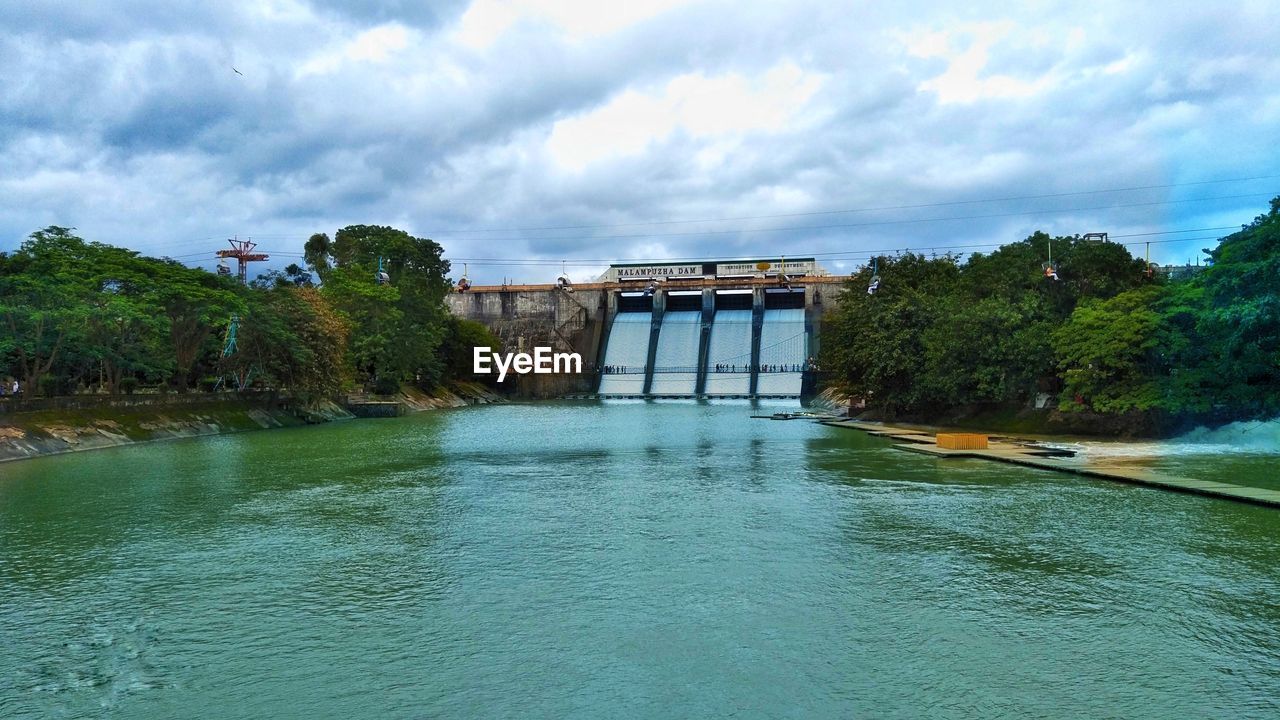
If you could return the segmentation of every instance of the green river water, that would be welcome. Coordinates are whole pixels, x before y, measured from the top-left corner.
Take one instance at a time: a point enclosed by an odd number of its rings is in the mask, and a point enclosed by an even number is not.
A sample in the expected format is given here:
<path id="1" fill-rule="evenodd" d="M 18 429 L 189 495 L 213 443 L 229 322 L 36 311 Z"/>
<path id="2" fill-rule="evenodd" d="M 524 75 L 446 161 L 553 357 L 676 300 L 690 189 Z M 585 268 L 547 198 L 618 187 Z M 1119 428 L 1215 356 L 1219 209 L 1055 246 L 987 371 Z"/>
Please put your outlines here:
<path id="1" fill-rule="evenodd" d="M 861 717 L 1213 718 L 1280 717 L 1280 511 L 975 460 L 942 461 L 893 449 L 888 441 L 806 422 L 747 419 L 759 407 L 673 403 L 496 406 L 122 448 L 0 465 L 0 718 L 838 718 Z M 1251 455 L 1240 465 L 1268 483 L 1275 456 Z M 1205 460 L 1205 467 L 1232 463 L 1227 454 Z"/>

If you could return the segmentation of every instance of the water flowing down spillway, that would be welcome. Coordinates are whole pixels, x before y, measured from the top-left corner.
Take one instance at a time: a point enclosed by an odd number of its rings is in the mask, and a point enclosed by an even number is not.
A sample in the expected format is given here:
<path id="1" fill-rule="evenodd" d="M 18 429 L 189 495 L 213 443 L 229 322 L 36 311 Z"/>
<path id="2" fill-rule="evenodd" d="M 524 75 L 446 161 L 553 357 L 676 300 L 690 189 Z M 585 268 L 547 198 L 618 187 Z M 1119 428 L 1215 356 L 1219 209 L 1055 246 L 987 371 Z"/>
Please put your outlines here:
<path id="1" fill-rule="evenodd" d="M 701 311 L 680 311 L 664 313 L 655 357 L 653 381 L 651 388 L 651 395 L 691 395 L 695 392 L 702 316 Z"/>
<path id="2" fill-rule="evenodd" d="M 643 392 L 652 317 L 649 312 L 627 312 L 616 314 L 608 339 L 603 365 L 611 369 L 602 376 L 599 390 L 600 394 L 639 394 Z"/>
<path id="3" fill-rule="evenodd" d="M 803 309 L 765 310 L 761 333 L 760 364 L 769 369 L 758 374 L 757 393 L 761 395 L 801 395 L 802 373 L 791 368 L 801 368 L 806 360 L 805 322 Z"/>
<path id="4" fill-rule="evenodd" d="M 710 395 L 747 395 L 750 390 L 750 373 L 752 326 L 752 310 L 720 310 L 715 314 L 709 341 L 705 394 Z"/>

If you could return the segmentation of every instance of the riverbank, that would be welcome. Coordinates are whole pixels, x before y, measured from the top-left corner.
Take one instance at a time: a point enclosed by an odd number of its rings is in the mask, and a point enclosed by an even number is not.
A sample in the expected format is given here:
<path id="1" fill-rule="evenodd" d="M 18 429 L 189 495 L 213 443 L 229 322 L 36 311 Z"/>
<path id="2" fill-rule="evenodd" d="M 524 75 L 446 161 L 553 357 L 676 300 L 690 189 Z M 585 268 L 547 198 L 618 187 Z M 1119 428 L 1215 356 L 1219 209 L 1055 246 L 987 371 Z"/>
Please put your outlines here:
<path id="1" fill-rule="evenodd" d="M 822 422 L 827 426 L 853 429 L 891 440 L 897 448 L 941 458 L 975 458 L 1109 480 L 1148 487 L 1276 508 L 1280 508 L 1280 491 L 1276 490 L 1167 474 L 1088 456 L 1077 458 L 1074 453 L 1039 444 L 1032 444 L 1013 438 L 989 439 L 983 434 L 981 445 L 961 448 L 943 446 L 939 436 L 900 426 L 854 420 L 830 420 Z"/>
<path id="2" fill-rule="evenodd" d="M 355 418 L 337 402 L 325 401 L 297 407 L 272 395 L 255 396 L 191 396 L 141 397 L 127 403 L 104 401 L 96 405 L 91 395 L 58 402 L 38 403 L 39 409 L 0 414 L 0 463 L 45 456 L 149 442 L 314 424 Z M 411 389 L 382 399 L 402 404 L 405 414 L 503 401 L 484 386 L 472 383 L 458 383 L 430 394 Z"/>
<path id="3" fill-rule="evenodd" d="M 826 388 L 811 403 L 856 419 L 936 430 L 968 430 L 1049 437 L 1065 436 L 1117 440 L 1144 440 L 1167 439 L 1179 436 L 1200 427 L 1219 427 L 1239 419 L 1234 417 L 1198 416 L 1173 416 L 1155 411 L 1106 414 L 1089 411 L 1063 411 L 1054 406 L 1042 408 L 1024 407 L 964 407 L 940 408 L 928 413 L 889 413 L 874 407 L 857 407 L 854 400 L 835 388 Z"/>

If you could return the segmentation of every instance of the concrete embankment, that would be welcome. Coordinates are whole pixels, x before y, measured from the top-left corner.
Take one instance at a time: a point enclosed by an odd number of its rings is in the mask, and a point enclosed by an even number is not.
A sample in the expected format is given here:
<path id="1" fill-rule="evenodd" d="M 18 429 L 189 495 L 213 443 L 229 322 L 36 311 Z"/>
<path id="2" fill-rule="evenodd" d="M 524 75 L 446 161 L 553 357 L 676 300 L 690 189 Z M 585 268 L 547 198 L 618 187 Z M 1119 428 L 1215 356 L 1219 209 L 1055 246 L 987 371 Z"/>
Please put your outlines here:
<path id="1" fill-rule="evenodd" d="M 1043 407 L 1016 406 L 996 407 L 942 407 L 929 411 L 893 414 L 878 408 L 870 407 L 834 386 L 825 389 L 812 400 L 812 405 L 840 413 L 859 420 L 890 423 L 909 427 L 987 431 L 1011 434 L 1053 437 L 1070 436 L 1128 440 L 1173 438 L 1201 426 L 1217 427 L 1231 419 L 1206 416 L 1175 416 L 1153 411 L 1113 415 L 1082 410 L 1064 411 L 1057 408 L 1056 400 Z"/>
<path id="2" fill-rule="evenodd" d="M 27 409 L 0 414 L 0 462 L 144 442 L 305 424 L 308 420 L 272 397 L 230 396 L 142 396 L 123 398 L 73 398 L 27 403 Z M 337 406 L 310 409 L 311 421 L 350 415 Z"/>
<path id="3" fill-rule="evenodd" d="M 896 448 L 940 458 L 974 458 L 1055 471 L 1232 501 L 1271 507 L 1280 507 L 1280 491 L 1177 476 L 1149 470 L 1110 464 L 1105 462 L 1074 462 L 1053 449 L 1009 438 L 992 439 L 989 443 L 985 434 L 980 447 L 950 448 L 941 446 L 940 436 L 912 428 L 855 420 L 829 420 L 822 423 L 830 426 L 857 430 L 892 441 Z"/>
<path id="4" fill-rule="evenodd" d="M 347 411 L 360 418 L 377 418 L 394 417 L 423 411 L 456 408 L 472 405 L 502 403 L 507 401 L 482 384 L 470 382 L 457 382 L 429 393 L 409 388 L 393 395 L 348 394 L 341 403 Z"/>
<path id="5" fill-rule="evenodd" d="M 330 401 L 314 402 L 302 407 L 269 393 L 240 395 L 191 394 L 187 395 L 87 396 L 32 401 L 16 405 L 9 401 L 0 404 L 0 462 L 154 441 L 313 424 L 356 417 L 344 407 L 352 398 L 341 404 Z M 396 405 L 396 415 L 483 403 L 502 401 L 481 385 L 464 383 L 429 394 L 411 390 L 376 400 Z"/>

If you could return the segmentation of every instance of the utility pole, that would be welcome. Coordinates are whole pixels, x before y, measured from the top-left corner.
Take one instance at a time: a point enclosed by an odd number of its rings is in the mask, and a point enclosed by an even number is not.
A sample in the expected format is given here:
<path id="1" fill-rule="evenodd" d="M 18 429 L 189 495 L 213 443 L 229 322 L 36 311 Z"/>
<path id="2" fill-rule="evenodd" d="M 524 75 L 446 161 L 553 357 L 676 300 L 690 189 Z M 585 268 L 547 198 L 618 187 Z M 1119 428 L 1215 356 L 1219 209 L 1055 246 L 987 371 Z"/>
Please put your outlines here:
<path id="1" fill-rule="evenodd" d="M 235 258 L 238 262 L 238 277 L 242 284 L 247 284 L 247 267 L 249 262 L 264 261 L 270 257 L 266 254 L 253 252 L 257 245 L 249 239 L 242 241 L 236 239 L 228 239 L 228 243 L 232 246 L 232 250 L 220 250 L 215 253 L 219 258 Z"/>

